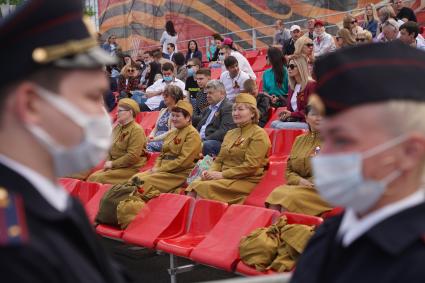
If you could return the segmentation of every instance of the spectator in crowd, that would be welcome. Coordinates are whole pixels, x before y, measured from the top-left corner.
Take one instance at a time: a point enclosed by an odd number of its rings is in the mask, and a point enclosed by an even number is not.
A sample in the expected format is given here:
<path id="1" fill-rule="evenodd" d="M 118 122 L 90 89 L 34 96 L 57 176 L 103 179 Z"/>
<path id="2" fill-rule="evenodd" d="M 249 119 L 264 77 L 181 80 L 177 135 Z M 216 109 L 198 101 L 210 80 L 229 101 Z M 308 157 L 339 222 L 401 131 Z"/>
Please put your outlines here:
<path id="1" fill-rule="evenodd" d="M 246 93 L 248 93 L 256 98 L 257 104 L 257 108 L 259 112 L 259 120 L 258 124 L 262 129 L 266 125 L 269 119 L 270 102 L 270 98 L 263 93 L 259 93 L 259 90 L 255 80 L 249 79 L 244 82 L 243 88 Z"/>
<path id="2" fill-rule="evenodd" d="M 382 6 L 378 11 L 378 16 L 380 20 L 380 22 L 379 31 L 382 32 L 382 25 L 387 21 L 390 19 L 393 19 L 397 24 L 397 30 L 404 22 L 402 21 L 397 19 L 394 10 L 391 6 L 387 5 L 386 6 Z"/>
<path id="3" fill-rule="evenodd" d="M 399 28 L 398 24 L 395 20 L 390 18 L 387 21 L 383 23 L 382 28 L 382 32 L 377 38 L 378 41 L 385 42 L 389 42 L 395 40 L 399 38 Z"/>
<path id="4" fill-rule="evenodd" d="M 195 99 L 196 95 L 200 90 L 200 89 L 197 83 L 195 75 L 197 71 L 201 68 L 201 61 L 196 57 L 195 57 L 188 60 L 186 65 L 187 71 L 187 78 L 185 82 L 185 89 L 190 95 L 190 99 Z"/>
<path id="5" fill-rule="evenodd" d="M 173 61 L 173 57 L 176 51 L 175 52 L 176 47 L 174 43 L 168 43 L 167 46 L 167 54 L 163 54 L 164 58 L 169 59 L 171 61 Z"/>
<path id="6" fill-rule="evenodd" d="M 145 51 L 143 54 L 143 61 L 145 66 L 146 66 L 141 72 L 140 82 L 138 88 L 141 89 L 145 90 L 147 86 L 148 78 L 150 70 L 150 64 L 153 60 L 152 53 L 151 51 Z"/>
<path id="7" fill-rule="evenodd" d="M 209 48 L 206 48 L 206 55 L 208 62 L 211 62 L 214 55 L 217 49 L 219 48 L 214 38 L 210 41 L 209 46 Z"/>
<path id="8" fill-rule="evenodd" d="M 315 82 L 309 75 L 307 60 L 305 56 L 293 56 L 288 64 L 289 86 L 289 90 L 287 102 L 287 110 L 282 111 L 279 115 L 280 119 L 272 122 L 271 127 L 279 129 L 285 129 L 300 128 L 304 129 L 309 128 L 305 122 L 305 108 L 309 100 L 310 95 L 314 92 Z"/>
<path id="9" fill-rule="evenodd" d="M 178 35 L 176 31 L 175 30 L 173 22 L 169 20 L 169 21 L 166 22 L 165 29 L 160 39 L 160 44 L 162 44 L 162 52 L 164 56 L 168 56 L 172 55 L 168 53 L 167 49 L 168 43 L 172 43 L 176 46 L 177 41 L 178 39 Z M 177 46 L 174 51 L 177 52 Z"/>
<path id="10" fill-rule="evenodd" d="M 308 36 L 312 41 L 314 38 L 314 29 L 315 21 L 317 21 L 313 18 L 311 18 L 307 20 L 306 23 L 307 32 L 306 36 Z"/>
<path id="11" fill-rule="evenodd" d="M 238 126 L 235 129 L 228 131 L 224 138 L 219 155 L 215 159 L 210 169 L 202 173 L 201 180 L 193 182 L 187 189 L 190 196 L 226 202 L 230 204 L 241 204 L 256 185 L 260 182 L 264 175 L 268 161 L 268 153 L 271 146 L 269 138 L 265 130 L 261 128 L 257 125 L 259 117 L 258 111 L 256 107 L 256 100 L 252 95 L 245 93 L 237 95 L 232 113 L 234 123 Z"/>
<path id="12" fill-rule="evenodd" d="M 211 80 L 211 70 L 208 68 L 200 68 L 196 73 L 195 78 L 196 76 L 196 81 L 200 89 L 196 94 L 194 99 L 191 100 L 192 104 L 194 108 L 194 112 L 192 120 L 194 128 L 195 126 L 196 128 L 199 122 L 202 117 L 202 115 L 201 115 L 204 111 L 209 105 L 207 98 L 207 92 L 206 87 L 207 83 Z"/>
<path id="13" fill-rule="evenodd" d="M 91 174 L 86 181 L 109 184 L 116 184 L 125 182 L 132 176 L 137 173 L 142 166 L 146 163 L 146 137 L 143 129 L 134 120 L 135 116 L 140 112 L 138 104 L 134 100 L 127 98 L 119 100 L 118 107 L 118 116 L 117 121 L 118 123 L 113 130 L 112 137 L 112 145 L 109 151 L 107 159 L 103 166 L 103 168 Z"/>
<path id="14" fill-rule="evenodd" d="M 107 40 L 102 46 L 102 48 L 106 51 L 111 55 L 116 55 L 116 52 L 119 48 L 119 46 L 116 41 L 116 36 L 113 34 L 112 34 L 108 36 Z"/>
<path id="15" fill-rule="evenodd" d="M 244 72 L 249 75 L 249 77 L 255 80 L 256 76 L 248 60 L 239 52 L 233 49 L 233 42 L 230 38 L 226 38 L 224 41 L 222 49 L 220 49 L 224 51 L 224 58 L 231 56 L 235 57 L 238 62 L 238 63 L 240 70 Z"/>
<path id="16" fill-rule="evenodd" d="M 116 99 L 115 95 L 114 95 L 112 90 L 108 90 L 104 93 L 103 98 L 103 100 L 106 107 L 108 111 L 109 112 L 110 112 L 115 108 L 116 104 Z"/>
<path id="17" fill-rule="evenodd" d="M 310 159 L 318 154 L 320 150 L 320 136 L 318 130 L 319 125 L 321 120 L 321 116 L 317 109 L 313 108 L 310 104 L 306 106 L 306 120 L 309 130 L 307 133 L 297 137 L 294 143 L 289 157 L 287 161 L 285 176 L 286 184 L 275 188 L 271 194 L 266 198 L 266 204 L 269 208 L 278 210 L 317 216 L 332 209 L 330 205 L 322 199 L 314 187 L 313 180 L 313 174 L 310 162 Z"/>
<path id="18" fill-rule="evenodd" d="M 302 55 L 306 57 L 307 59 L 308 64 L 309 68 L 309 73 L 312 74 L 313 66 L 314 60 L 315 62 L 314 51 L 314 47 L 313 40 L 306 36 L 302 36 L 302 37 L 298 39 L 295 43 L 295 48 L 294 55 Z"/>
<path id="19" fill-rule="evenodd" d="M 404 22 L 410 21 L 417 22 L 417 18 L 414 12 L 411 8 L 407 7 L 404 6 L 404 1 L 400 0 L 391 0 L 392 6 L 396 15 L 396 19 L 400 20 Z"/>
<path id="20" fill-rule="evenodd" d="M 124 66 L 126 65 L 130 65 L 134 67 L 138 67 L 137 63 L 133 60 L 131 56 L 127 54 L 124 54 L 122 58 L 123 60 Z"/>
<path id="21" fill-rule="evenodd" d="M 364 17 L 364 21 L 362 27 L 370 32 L 371 32 L 373 38 L 375 38 L 377 34 L 378 27 L 379 21 L 378 15 L 374 4 L 370 3 L 365 6 Z"/>
<path id="22" fill-rule="evenodd" d="M 373 41 L 372 33 L 367 30 L 362 31 L 364 32 L 358 33 L 356 40 L 357 44 L 363 44 L 372 43 Z"/>
<path id="23" fill-rule="evenodd" d="M 193 40 L 190 40 L 188 43 L 188 51 L 186 54 L 186 62 L 190 61 L 188 60 L 194 58 L 198 58 L 201 63 L 202 61 L 202 52 L 199 50 L 197 41 Z"/>
<path id="24" fill-rule="evenodd" d="M 343 28 L 347 29 L 350 33 L 353 40 L 355 41 L 355 39 L 358 33 L 364 30 L 359 26 L 356 18 L 354 17 L 350 14 L 346 14 L 343 19 Z"/>
<path id="25" fill-rule="evenodd" d="M 211 80 L 206 85 L 207 99 L 209 107 L 204 110 L 200 119 L 199 123 L 197 123 L 197 129 L 200 133 L 201 138 L 203 142 L 203 155 L 217 156 L 220 150 L 221 144 L 226 133 L 235 126 L 232 119 L 232 103 L 226 99 L 226 94 L 224 86 L 219 80 Z"/>
<path id="26" fill-rule="evenodd" d="M 338 48 L 353 46 L 356 44 L 356 40 L 353 36 L 353 35 L 348 29 L 344 28 L 338 30 L 336 37 L 336 44 Z"/>
<path id="27" fill-rule="evenodd" d="M 227 71 L 223 72 L 220 77 L 220 80 L 224 85 L 226 91 L 227 99 L 232 102 L 235 100 L 236 95 L 240 93 L 242 88 L 245 81 L 250 78 L 248 74 L 241 70 L 240 71 L 239 65 L 237 59 L 233 56 L 229 56 L 223 61 Z"/>
<path id="28" fill-rule="evenodd" d="M 289 40 L 291 36 L 290 33 L 290 32 L 285 26 L 283 21 L 279 19 L 275 23 L 275 32 L 273 38 L 273 46 L 278 48 L 282 48 L 284 45 L 285 41 Z"/>
<path id="29" fill-rule="evenodd" d="M 317 57 L 321 56 L 327 53 L 334 51 L 336 47 L 334 41 L 333 37 L 325 31 L 324 22 L 320 21 L 321 20 L 316 20 L 314 27 L 315 32 L 316 36 L 313 42 L 314 44 L 314 56 Z"/>
<path id="30" fill-rule="evenodd" d="M 172 110 L 171 119 L 175 129 L 166 135 L 163 144 L 161 154 L 157 159 L 153 168 L 148 171 L 134 175 L 134 177 L 138 177 L 143 183 L 142 188 L 145 194 L 156 190 L 162 193 L 169 193 L 174 192 L 178 189 L 185 183 L 187 178 L 194 167 L 201 151 L 201 140 L 198 132 L 191 124 L 191 117 L 193 112 L 192 105 L 186 101 L 180 99 Z"/>
<path id="31" fill-rule="evenodd" d="M 152 111 L 156 110 L 159 106 L 162 100 L 162 94 L 166 86 L 171 85 L 175 85 L 179 87 L 183 92 L 185 87 L 185 83 L 175 77 L 174 72 L 174 64 L 166 62 L 162 67 L 162 74 L 163 78 L 157 81 L 152 85 L 146 89 L 145 97 L 148 99 L 140 104 L 140 111 Z"/>
<path id="32" fill-rule="evenodd" d="M 171 113 L 178 101 L 183 100 L 183 92 L 178 86 L 174 85 L 167 85 L 162 94 L 165 106 L 166 107 L 160 110 L 159 116 L 154 128 L 150 134 L 148 138 L 149 142 L 147 145 L 147 150 L 150 152 L 160 152 L 162 149 L 163 141 L 169 132 L 174 129 L 171 122 Z"/>
<path id="33" fill-rule="evenodd" d="M 223 44 L 224 39 L 223 38 L 220 34 L 214 34 L 213 37 L 215 43 L 217 47 L 210 61 L 213 62 L 219 61 L 219 52 Z"/>
<path id="34" fill-rule="evenodd" d="M 272 106 L 276 107 L 280 107 L 286 105 L 286 99 L 288 91 L 288 76 L 287 69 L 285 66 L 285 60 L 282 51 L 278 48 L 274 47 L 270 47 L 267 52 L 267 58 L 268 64 L 273 66 L 263 72 L 263 86 L 264 94 L 270 97 Z"/>
<path id="35" fill-rule="evenodd" d="M 417 39 L 419 32 L 419 26 L 416 22 L 410 21 L 409 21 L 401 25 L 399 29 L 400 35 L 399 39 L 404 43 L 411 46 L 425 51 L 425 44 Z"/>
<path id="36" fill-rule="evenodd" d="M 302 36 L 301 29 L 298 25 L 292 25 L 290 28 L 291 37 L 289 40 L 285 41 L 282 49 L 283 51 L 283 56 L 284 54 L 286 60 L 288 60 L 290 55 L 291 55 L 294 53 L 295 49 L 295 42 Z"/>
<path id="37" fill-rule="evenodd" d="M 161 65 L 160 61 L 162 57 L 162 53 L 160 50 L 156 50 L 152 52 L 152 56 L 153 60 L 150 64 L 150 69 L 147 81 L 147 87 L 150 87 L 155 82 L 155 78 L 158 74 L 162 74 L 161 71 Z"/>
<path id="38" fill-rule="evenodd" d="M 122 98 L 126 98 L 131 97 L 131 92 L 138 89 L 138 87 L 140 80 L 140 76 L 137 69 L 131 65 L 126 65 L 122 68 L 121 73 L 118 82 L 118 89 L 119 97 Z"/>
<path id="39" fill-rule="evenodd" d="M 178 52 L 174 54 L 173 59 L 173 63 L 175 64 L 176 68 L 176 78 L 184 82 L 187 79 L 188 75 L 188 71 L 185 65 L 185 58 L 183 53 L 179 52 Z"/>

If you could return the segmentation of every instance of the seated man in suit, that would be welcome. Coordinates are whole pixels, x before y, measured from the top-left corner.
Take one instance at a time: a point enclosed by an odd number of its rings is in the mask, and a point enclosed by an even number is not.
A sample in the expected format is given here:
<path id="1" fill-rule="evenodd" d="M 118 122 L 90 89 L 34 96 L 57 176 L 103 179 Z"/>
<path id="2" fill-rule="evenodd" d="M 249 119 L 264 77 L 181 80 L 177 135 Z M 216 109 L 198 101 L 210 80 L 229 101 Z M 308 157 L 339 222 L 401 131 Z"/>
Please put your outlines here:
<path id="1" fill-rule="evenodd" d="M 197 126 L 197 128 L 200 133 L 203 143 L 203 155 L 208 155 L 215 156 L 219 153 L 223 139 L 228 130 L 233 129 L 235 125 L 232 118 L 232 103 L 227 100 L 226 93 L 223 83 L 217 80 L 211 80 L 206 84 L 207 100 L 210 106 L 204 110 L 202 117 Z"/>

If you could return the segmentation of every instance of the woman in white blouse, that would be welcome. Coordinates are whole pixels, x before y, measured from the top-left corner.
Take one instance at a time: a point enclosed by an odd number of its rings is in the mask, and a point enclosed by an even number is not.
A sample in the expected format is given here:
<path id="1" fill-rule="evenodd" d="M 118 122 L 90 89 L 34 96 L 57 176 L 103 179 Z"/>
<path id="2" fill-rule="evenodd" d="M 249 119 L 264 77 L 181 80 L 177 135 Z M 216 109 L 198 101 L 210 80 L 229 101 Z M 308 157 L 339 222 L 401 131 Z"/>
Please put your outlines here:
<path id="1" fill-rule="evenodd" d="M 316 82 L 310 77 L 308 67 L 307 58 L 303 55 L 294 55 L 290 60 L 288 65 L 289 89 L 286 109 L 279 113 L 280 119 L 272 122 L 271 127 L 278 129 L 308 129 L 308 126 L 305 121 L 305 109 L 309 101 L 309 97 L 314 91 Z"/>
<path id="2" fill-rule="evenodd" d="M 175 30 L 174 25 L 172 21 L 167 21 L 165 26 L 165 30 L 162 35 L 160 41 L 160 42 L 162 45 L 162 52 L 165 54 L 170 55 L 167 50 L 167 46 L 169 43 L 173 43 L 175 45 L 175 49 L 174 52 L 177 52 L 177 43 L 178 35 L 176 31 Z"/>

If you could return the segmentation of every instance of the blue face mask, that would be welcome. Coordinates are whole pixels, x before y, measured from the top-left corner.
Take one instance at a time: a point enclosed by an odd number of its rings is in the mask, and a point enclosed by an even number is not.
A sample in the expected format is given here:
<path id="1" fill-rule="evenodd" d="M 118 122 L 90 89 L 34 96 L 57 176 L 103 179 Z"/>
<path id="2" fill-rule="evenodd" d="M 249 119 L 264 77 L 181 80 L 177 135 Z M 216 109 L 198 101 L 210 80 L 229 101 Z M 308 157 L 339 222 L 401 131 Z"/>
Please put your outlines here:
<path id="1" fill-rule="evenodd" d="M 193 73 L 195 73 L 193 68 L 189 68 L 191 69 L 188 69 L 188 76 L 191 77 L 195 74 Z"/>
<path id="2" fill-rule="evenodd" d="M 171 76 L 164 76 L 163 79 L 165 82 L 169 82 L 173 81 L 173 77 Z"/>
<path id="3" fill-rule="evenodd" d="M 314 181 L 317 190 L 323 199 L 332 205 L 345 207 L 353 209 L 357 213 L 361 214 L 367 212 L 381 197 L 385 192 L 387 186 L 400 176 L 401 172 L 397 170 L 391 173 L 382 180 L 374 180 L 366 179 L 363 174 L 363 160 L 389 149 L 405 141 L 406 137 L 403 135 L 366 151 L 362 153 L 358 152 L 338 154 L 320 154 L 312 159 Z"/>

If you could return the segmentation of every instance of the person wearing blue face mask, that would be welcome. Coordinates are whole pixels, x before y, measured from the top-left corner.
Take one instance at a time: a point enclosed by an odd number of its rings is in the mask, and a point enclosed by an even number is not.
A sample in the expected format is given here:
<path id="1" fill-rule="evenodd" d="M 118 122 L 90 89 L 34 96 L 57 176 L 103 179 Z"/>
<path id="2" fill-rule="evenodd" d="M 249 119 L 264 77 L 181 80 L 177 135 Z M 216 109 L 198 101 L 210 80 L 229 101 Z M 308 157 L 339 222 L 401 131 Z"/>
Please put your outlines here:
<path id="1" fill-rule="evenodd" d="M 188 76 L 185 82 L 185 90 L 189 92 L 191 100 L 192 99 L 196 99 L 196 95 L 200 90 L 200 89 L 196 81 L 195 75 L 197 71 L 201 68 L 201 61 L 197 58 L 191 58 L 193 59 L 189 59 L 186 65 L 187 70 L 188 72 Z"/>
<path id="2" fill-rule="evenodd" d="M 175 77 L 174 72 L 174 66 L 171 62 L 167 62 L 162 65 L 162 71 L 163 79 L 158 80 L 152 85 L 146 89 L 145 95 L 146 100 L 141 102 L 139 106 L 140 106 L 140 111 L 153 111 L 157 110 L 161 103 L 163 99 L 162 95 L 166 86 L 171 85 L 175 85 L 184 91 L 185 87 L 185 83 Z"/>
<path id="3" fill-rule="evenodd" d="M 425 110 L 424 81 L 425 65 L 425 53 L 400 42 L 392 42 L 361 46 L 338 51 L 316 61 L 317 95 L 311 101 L 325 112 L 325 117 L 320 127 L 322 146 L 320 154 L 312 159 L 314 182 L 317 190 L 324 200 L 335 206 L 345 207 L 345 212 L 326 221 L 320 226 L 302 254 L 291 282 L 295 283 L 344 282 L 423 282 L 425 278 L 423 263 L 425 256 L 425 187 L 424 183 L 425 155 L 425 123 L 423 117 Z"/>
<path id="4" fill-rule="evenodd" d="M 58 182 L 58 178 L 92 168 L 106 157 L 111 143 L 111 120 L 104 107 L 103 94 L 110 87 L 103 66 L 117 64 L 116 59 L 98 46 L 94 26 L 90 26 L 90 19 L 83 18 L 83 1 L 65 0 L 47 0 L 41 1 L 27 0 L 0 23 L 0 40 L 9 44 L 0 46 L 0 61 L 6 65 L 17 64 L 18 68 L 0 75 L 0 97 L 2 110 L 0 114 L 0 223 L 0 274 L 2 282 L 79 282 L 83 283 L 128 282 L 121 269 L 111 260 L 93 232 L 93 227 L 89 222 L 80 201 L 72 197 Z"/>

